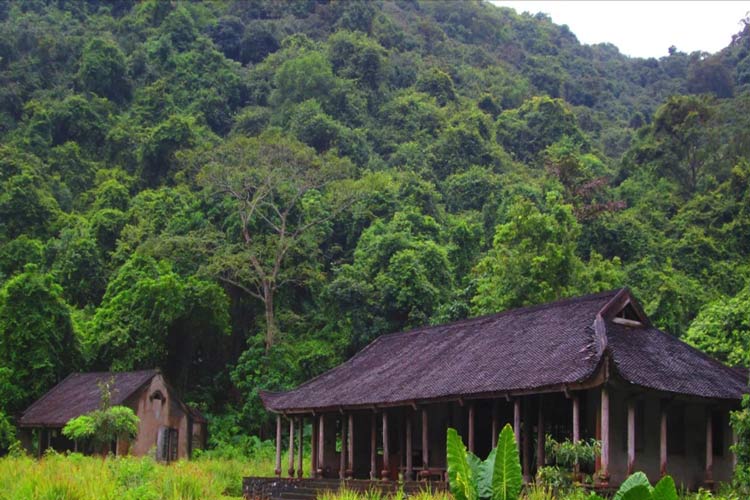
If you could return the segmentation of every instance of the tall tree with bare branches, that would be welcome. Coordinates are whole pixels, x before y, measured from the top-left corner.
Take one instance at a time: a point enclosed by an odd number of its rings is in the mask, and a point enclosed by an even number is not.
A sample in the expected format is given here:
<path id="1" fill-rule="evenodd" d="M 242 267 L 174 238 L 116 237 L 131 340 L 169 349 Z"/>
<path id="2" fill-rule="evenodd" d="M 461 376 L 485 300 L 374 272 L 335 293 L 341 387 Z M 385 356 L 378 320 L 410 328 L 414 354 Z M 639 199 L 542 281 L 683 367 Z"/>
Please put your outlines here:
<path id="1" fill-rule="evenodd" d="M 232 204 L 237 217 L 227 222 L 224 231 L 231 238 L 237 238 L 235 243 L 221 246 L 221 251 L 213 256 L 208 266 L 209 270 L 222 281 L 238 288 L 262 302 L 265 316 L 265 347 L 267 353 L 277 337 L 277 323 L 275 314 L 274 299 L 278 290 L 289 283 L 302 281 L 304 271 L 285 265 L 295 255 L 303 255 L 313 250 L 320 229 L 354 200 L 354 192 L 346 178 L 347 172 L 339 162 L 334 166 L 328 164 L 315 154 L 314 150 L 294 140 L 275 134 L 267 134 L 258 138 L 237 137 L 211 152 L 205 159 L 199 179 L 206 188 Z"/>

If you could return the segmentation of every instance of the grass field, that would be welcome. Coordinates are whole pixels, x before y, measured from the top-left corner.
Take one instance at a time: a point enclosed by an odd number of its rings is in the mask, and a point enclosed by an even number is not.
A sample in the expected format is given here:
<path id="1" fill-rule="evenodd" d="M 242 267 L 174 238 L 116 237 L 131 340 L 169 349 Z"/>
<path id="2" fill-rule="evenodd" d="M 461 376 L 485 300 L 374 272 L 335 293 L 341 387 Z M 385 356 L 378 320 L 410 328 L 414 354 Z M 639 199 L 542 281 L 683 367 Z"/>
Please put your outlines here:
<path id="1" fill-rule="evenodd" d="M 78 454 L 62 455 L 52 453 L 39 460 L 27 457 L 0 457 L 0 500 L 180 500 L 240 499 L 243 476 L 273 476 L 273 460 L 265 457 L 254 460 L 204 458 L 165 465 L 158 464 L 149 458 L 119 457 L 100 458 L 83 456 Z M 523 500 L 586 500 L 588 495 L 583 490 L 576 490 L 563 495 L 554 495 L 551 491 L 541 487 L 532 487 L 524 493 Z M 349 491 L 338 493 L 323 493 L 318 500 L 384 500 L 378 493 L 360 494 Z M 706 492 L 683 495 L 683 500 L 742 500 L 731 492 L 715 495 Z M 451 500 L 450 494 L 422 494 L 410 498 L 414 500 Z M 401 500 L 401 494 L 391 500 Z"/>

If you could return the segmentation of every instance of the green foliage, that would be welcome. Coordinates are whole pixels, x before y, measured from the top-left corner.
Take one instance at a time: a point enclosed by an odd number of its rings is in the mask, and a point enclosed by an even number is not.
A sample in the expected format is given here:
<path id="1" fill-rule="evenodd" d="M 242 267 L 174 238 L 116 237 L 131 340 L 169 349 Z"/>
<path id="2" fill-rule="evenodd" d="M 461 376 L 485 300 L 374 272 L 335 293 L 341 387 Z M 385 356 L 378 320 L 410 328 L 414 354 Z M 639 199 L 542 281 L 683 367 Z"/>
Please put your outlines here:
<path id="1" fill-rule="evenodd" d="M 456 499 L 463 500 L 481 499 L 504 500 L 515 500 L 519 498 L 523 485 L 523 480 L 517 445 L 512 427 L 507 423 L 499 435 L 497 448 L 493 449 L 486 460 L 482 461 L 474 455 L 466 450 L 461 438 L 455 429 L 448 428 L 446 445 L 449 483 L 452 494 Z"/>
<path id="2" fill-rule="evenodd" d="M 626 285 L 635 291 L 655 325 L 681 336 L 729 363 L 747 363 L 745 303 L 750 272 L 750 165 L 750 69 L 747 27 L 721 52 L 709 57 L 673 51 L 659 59 L 627 58 L 610 45 L 581 46 L 569 29 L 544 16 L 521 15 L 485 2 L 391 1 L 381 9 L 367 1 L 146 2 L 0 2 L 0 288 L 26 296 L 17 309 L 4 307 L 0 332 L 21 332 L 0 362 L 21 378 L 1 378 L 0 410 L 10 416 L 70 371 L 162 365 L 168 378 L 210 412 L 235 415 L 239 435 L 268 425 L 256 391 L 286 389 L 335 365 L 382 333 Z M 239 216 L 250 200 L 261 200 L 252 218 Z M 46 295 L 24 287 L 37 279 Z M 80 342 L 85 357 L 71 356 Z"/>
<path id="3" fill-rule="evenodd" d="M 734 470 L 733 485 L 738 492 L 744 496 L 750 495 L 750 396 L 745 395 L 742 400 L 740 409 L 731 413 L 730 416 L 731 425 L 736 435 L 736 443 L 732 446 L 732 450 L 736 457 L 737 463 Z"/>
<path id="4" fill-rule="evenodd" d="M 747 342 L 750 331 L 750 286 L 747 286 L 732 298 L 722 297 L 706 305 L 691 324 L 686 334 L 685 339 L 700 349 L 710 354 L 714 357 L 733 365 L 747 366 L 750 362 L 750 347 Z"/>
<path id="5" fill-rule="evenodd" d="M 125 56 L 116 43 L 111 40 L 100 38 L 94 38 L 85 46 L 82 57 L 78 76 L 85 89 L 102 97 L 106 97 L 115 102 L 121 103 L 129 99 L 131 90 L 127 75 L 127 69 Z"/>
<path id="6" fill-rule="evenodd" d="M 62 296 L 63 291 L 50 274 L 41 273 L 34 264 L 28 264 L 23 272 L 5 282 L 0 291 L 0 358 L 2 365 L 13 373 L 13 385 L 24 388 L 24 397 L 6 406 L 7 401 L 0 402 L 7 412 L 16 412 L 22 410 L 24 406 L 43 394 L 46 390 L 59 381 L 80 363 L 79 342 L 73 328 L 69 308 Z"/>

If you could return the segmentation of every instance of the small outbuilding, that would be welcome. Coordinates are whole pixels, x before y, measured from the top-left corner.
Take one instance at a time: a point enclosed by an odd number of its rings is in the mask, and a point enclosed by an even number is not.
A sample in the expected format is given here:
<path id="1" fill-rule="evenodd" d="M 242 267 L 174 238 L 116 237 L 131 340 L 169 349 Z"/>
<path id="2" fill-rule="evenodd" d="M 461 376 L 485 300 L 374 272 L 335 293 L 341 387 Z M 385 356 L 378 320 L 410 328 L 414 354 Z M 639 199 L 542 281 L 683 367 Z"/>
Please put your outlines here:
<path id="1" fill-rule="evenodd" d="M 504 423 L 513 425 L 519 444 L 525 480 L 533 479 L 536 469 L 545 463 L 545 436 L 574 440 L 594 438 L 601 442 L 601 453 L 592 472 L 601 486 L 616 486 L 635 470 L 643 470 L 653 482 L 668 472 L 682 487 L 693 488 L 730 480 L 734 462 L 729 414 L 747 391 L 746 371 L 728 367 L 653 325 L 628 289 L 619 289 L 380 337 L 346 362 L 288 392 L 260 394 L 267 409 L 277 414 L 277 475 L 282 473 L 280 458 L 282 419 L 288 420 L 290 441 L 289 475 L 301 472 L 303 446 L 293 438 L 307 419 L 313 426 L 311 469 L 316 478 L 425 479 L 446 477 L 446 427 L 457 428 L 470 450 L 483 458 L 490 452 Z"/>
<path id="2" fill-rule="evenodd" d="M 110 383 L 110 404 L 126 406 L 132 409 L 139 418 L 139 426 L 136 440 L 129 446 L 124 442 L 112 443 L 111 453 L 141 456 L 153 453 L 157 460 L 167 462 L 190 457 L 194 449 L 204 448 L 206 439 L 206 421 L 197 410 L 188 406 L 178 398 L 158 369 L 126 372 L 73 373 L 66 378 L 26 409 L 19 419 L 21 441 L 30 450 L 36 437 L 38 454 L 49 448 L 59 451 L 88 451 L 85 444 L 72 442 L 62 435 L 61 430 L 69 420 L 97 409 L 100 405 L 102 384 Z"/>

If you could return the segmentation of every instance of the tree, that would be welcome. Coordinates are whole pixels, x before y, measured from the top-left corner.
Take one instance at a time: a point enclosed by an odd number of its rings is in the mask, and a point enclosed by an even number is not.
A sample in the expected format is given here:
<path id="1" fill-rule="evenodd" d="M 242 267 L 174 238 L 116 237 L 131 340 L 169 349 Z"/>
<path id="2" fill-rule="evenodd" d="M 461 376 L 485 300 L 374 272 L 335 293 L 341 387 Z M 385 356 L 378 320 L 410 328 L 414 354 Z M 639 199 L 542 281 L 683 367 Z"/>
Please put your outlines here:
<path id="1" fill-rule="evenodd" d="M 38 397 L 69 373 L 80 366 L 79 342 L 73 327 L 69 307 L 62 298 L 63 292 L 60 286 L 54 282 L 51 275 L 41 273 L 34 264 L 28 264 L 24 272 L 8 280 L 0 290 L 0 364 L 13 371 L 15 383 L 25 388 L 25 401 L 18 401 L 18 405 Z M 5 408 L 12 412 L 19 411 L 21 407 Z"/>
<path id="2" fill-rule="evenodd" d="M 703 307 L 698 315 L 690 325 L 685 336 L 685 340 L 714 357 L 732 365 L 745 366 L 750 365 L 750 285 L 747 285 L 742 291 L 732 298 L 723 297 L 710 303 Z"/>
<path id="3" fill-rule="evenodd" d="M 213 259 L 209 266 L 210 271 L 223 281 L 242 290 L 263 303 L 265 318 L 265 346 L 267 352 L 274 343 L 277 332 L 274 302 L 277 291 L 288 283 L 299 282 L 301 277 L 285 265 L 293 253 L 315 250 L 314 231 L 330 220 L 351 202 L 353 193 L 337 193 L 331 189 L 333 182 L 346 172 L 336 172 L 318 158 L 311 149 L 297 142 L 278 135 L 267 134 L 258 138 L 234 138 L 200 160 L 204 165 L 200 180 L 209 192 L 216 194 L 230 202 L 237 219 L 226 222 L 239 232 L 240 242 L 225 247 Z M 327 194 L 326 203 L 320 203 L 320 197 Z"/>
<path id="4" fill-rule="evenodd" d="M 125 57 L 123 53 L 113 40 L 101 38 L 94 38 L 85 46 L 82 56 L 78 76 L 84 88 L 102 97 L 106 97 L 115 102 L 121 103 L 129 99 L 131 91 L 130 84 L 127 77 L 127 69 Z"/>
<path id="5" fill-rule="evenodd" d="M 689 96 L 673 96 L 656 111 L 653 124 L 653 134 L 658 143 L 663 160 L 659 162 L 661 173 L 677 181 L 689 195 L 695 193 L 706 171 L 706 165 L 710 157 L 715 154 L 715 149 L 712 145 L 713 138 L 708 126 L 712 115 L 712 111 L 707 100 L 703 97 Z"/>

